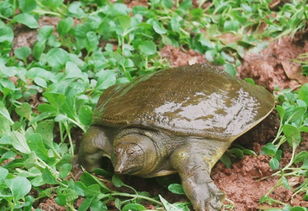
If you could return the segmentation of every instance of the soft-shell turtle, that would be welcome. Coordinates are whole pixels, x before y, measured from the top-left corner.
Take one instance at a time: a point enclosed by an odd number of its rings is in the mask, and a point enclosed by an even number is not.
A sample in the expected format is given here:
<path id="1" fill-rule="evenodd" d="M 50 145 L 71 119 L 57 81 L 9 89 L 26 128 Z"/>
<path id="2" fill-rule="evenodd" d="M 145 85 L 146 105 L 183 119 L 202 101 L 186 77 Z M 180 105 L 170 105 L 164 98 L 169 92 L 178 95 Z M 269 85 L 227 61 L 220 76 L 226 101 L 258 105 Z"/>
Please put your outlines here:
<path id="1" fill-rule="evenodd" d="M 191 201 L 195 211 L 220 210 L 221 205 L 220 201 L 223 195 L 210 178 L 210 170 L 235 139 L 253 127 L 266 117 L 272 110 L 274 106 L 274 96 L 262 87 L 248 83 L 230 76 L 214 67 L 205 64 L 180 67 L 154 73 L 154 74 L 142 77 L 129 84 L 114 86 L 106 90 L 100 98 L 94 113 L 94 122 L 83 138 L 78 156 L 80 162 L 86 169 L 91 170 L 100 166 L 100 157 L 105 156 L 111 159 L 116 173 L 136 175 L 143 177 L 152 177 L 166 175 L 173 173 L 179 173 L 185 193 Z"/>

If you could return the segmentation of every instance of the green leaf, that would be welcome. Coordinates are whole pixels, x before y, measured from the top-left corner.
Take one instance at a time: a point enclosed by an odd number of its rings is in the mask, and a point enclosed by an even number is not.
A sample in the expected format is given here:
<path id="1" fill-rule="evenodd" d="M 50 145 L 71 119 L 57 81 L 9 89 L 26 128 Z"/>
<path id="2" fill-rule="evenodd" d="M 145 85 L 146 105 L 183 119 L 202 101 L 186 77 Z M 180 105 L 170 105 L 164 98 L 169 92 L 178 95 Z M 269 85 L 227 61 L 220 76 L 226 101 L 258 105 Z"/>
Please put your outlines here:
<path id="1" fill-rule="evenodd" d="M 277 148 L 274 144 L 270 143 L 267 143 L 266 145 L 262 147 L 261 152 L 264 154 L 271 156 L 275 156 L 276 152 L 277 152 Z"/>
<path id="2" fill-rule="evenodd" d="M 156 46 L 154 42 L 152 41 L 148 41 L 150 40 L 146 41 L 145 41 L 141 43 L 138 47 L 142 54 L 146 55 L 144 56 L 149 56 L 155 54 L 157 50 L 156 51 Z"/>
<path id="3" fill-rule="evenodd" d="M 115 84 L 116 82 L 116 78 L 117 74 L 111 71 L 103 70 L 99 72 L 96 75 L 98 81 L 96 89 L 101 90 L 107 89 L 109 87 Z"/>
<path id="4" fill-rule="evenodd" d="M 46 104 L 41 104 L 38 106 L 38 110 L 43 113 L 51 113 L 53 114 L 58 112 L 58 111 L 57 107 L 52 105 Z"/>
<path id="5" fill-rule="evenodd" d="M 37 38 L 38 42 L 46 42 L 48 39 L 52 34 L 53 30 L 53 26 L 46 25 L 42 27 L 41 27 L 38 32 Z"/>
<path id="6" fill-rule="evenodd" d="M 125 185 L 118 175 L 113 175 L 112 180 L 113 185 L 118 188 L 123 186 L 124 185 Z"/>
<path id="7" fill-rule="evenodd" d="M 155 21 L 150 21 L 155 32 L 162 35 L 163 34 L 167 33 L 167 31 L 159 22 Z"/>
<path id="8" fill-rule="evenodd" d="M 302 85 L 300 89 L 298 90 L 299 98 L 303 100 L 303 102 L 304 100 L 307 106 L 308 104 L 308 83 L 304 83 L 306 84 Z"/>
<path id="9" fill-rule="evenodd" d="M 74 25 L 73 19 L 71 17 L 67 17 L 69 18 L 63 19 L 60 21 L 59 22 L 57 26 L 57 31 L 58 31 L 61 36 L 62 34 L 62 36 L 66 34 L 73 28 L 73 23 Z"/>
<path id="10" fill-rule="evenodd" d="M 84 16 L 85 16 L 85 14 L 81 7 L 81 2 L 77 1 L 75 1 L 71 3 L 68 8 L 69 13 L 73 15 L 74 17 L 81 18 Z"/>
<path id="11" fill-rule="evenodd" d="M 95 32 L 91 31 L 89 32 L 87 32 L 86 36 L 87 40 L 87 44 L 86 47 L 88 51 L 92 51 L 96 49 L 99 44 L 99 38 Z"/>
<path id="12" fill-rule="evenodd" d="M 171 184 L 168 186 L 168 190 L 173 193 L 178 194 L 185 194 L 185 193 L 181 184 Z"/>
<path id="13" fill-rule="evenodd" d="M 22 104 L 18 106 L 15 110 L 17 114 L 21 117 L 23 117 L 29 120 L 31 116 L 32 112 L 32 108 L 30 104 L 28 103 L 22 103 Z"/>
<path id="14" fill-rule="evenodd" d="M 279 168 L 279 161 L 275 158 L 271 158 L 270 162 L 269 163 L 270 167 L 274 170 L 280 169 Z"/>
<path id="15" fill-rule="evenodd" d="M 171 27 L 174 32 L 178 32 L 180 31 L 182 18 L 179 16 L 174 16 L 171 18 L 170 25 L 171 23 Z"/>
<path id="16" fill-rule="evenodd" d="M 240 27 L 240 23 L 236 20 L 231 20 L 229 21 L 225 21 L 224 26 L 224 31 L 232 31 L 236 32 Z"/>
<path id="17" fill-rule="evenodd" d="M 87 211 L 91 204 L 94 199 L 94 197 L 90 197 L 92 198 L 88 198 L 84 199 L 78 208 L 78 211 Z"/>
<path id="18" fill-rule="evenodd" d="M 33 153 L 34 151 L 35 153 L 35 154 L 43 160 L 46 161 L 49 159 L 48 155 L 48 151 L 44 143 L 43 136 L 41 134 L 37 133 L 29 133 L 31 134 L 27 134 L 27 136 L 26 136 L 29 147 Z"/>
<path id="19" fill-rule="evenodd" d="M 34 17 L 34 16 L 31 15 L 27 13 L 22 13 L 18 15 L 13 18 L 13 20 L 19 23 L 23 24 L 32 29 L 38 28 L 39 26 L 39 25 L 37 21 Z"/>
<path id="20" fill-rule="evenodd" d="M 7 185 L 11 191 L 13 195 L 16 200 L 22 199 L 25 195 L 29 193 L 31 189 L 31 184 L 29 180 L 27 178 L 18 176 L 12 179 L 6 179 L 5 181 Z"/>
<path id="21" fill-rule="evenodd" d="M 60 178 L 64 178 L 63 179 L 68 176 L 70 172 L 72 169 L 72 165 L 70 163 L 66 163 L 62 165 L 59 167 L 59 174 Z"/>
<path id="22" fill-rule="evenodd" d="M 231 168 L 232 166 L 232 162 L 229 156 L 225 153 L 226 154 L 222 154 L 224 155 L 220 158 L 220 160 L 227 168 Z"/>
<path id="23" fill-rule="evenodd" d="M 125 4 L 119 3 L 114 3 L 112 4 L 107 7 L 106 8 L 105 13 L 111 16 L 127 15 L 130 10 Z"/>
<path id="24" fill-rule="evenodd" d="M 42 177 L 45 183 L 48 184 L 57 184 L 58 182 L 57 183 L 56 178 L 47 167 L 41 170 L 42 174 Z"/>
<path id="25" fill-rule="evenodd" d="M 185 9 L 190 9 L 193 5 L 192 4 L 192 0 L 183 0 L 182 2 L 181 0 L 180 8 L 187 10 Z"/>
<path id="26" fill-rule="evenodd" d="M 285 124 L 282 128 L 283 132 L 285 135 L 289 144 L 292 146 L 294 145 L 292 144 L 298 145 L 301 139 L 301 137 L 300 132 L 298 128 L 288 124 Z"/>
<path id="27" fill-rule="evenodd" d="M 237 73 L 235 66 L 234 68 L 234 65 L 227 63 L 224 65 L 224 71 L 228 73 L 228 74 L 232 76 L 236 76 L 236 72 Z"/>
<path id="28" fill-rule="evenodd" d="M 228 150 L 228 154 L 229 153 L 238 158 L 243 158 L 244 154 L 242 149 L 236 148 L 232 148 Z"/>
<path id="29" fill-rule="evenodd" d="M 10 43 L 12 42 L 14 38 L 14 34 L 12 28 L 6 25 L 0 20 L 0 43 L 5 42 L 6 42 L 6 41 Z"/>
<path id="30" fill-rule="evenodd" d="M 162 5 L 166 8 L 170 8 L 168 9 L 172 8 L 174 2 L 172 1 L 174 0 L 161 0 Z"/>
<path id="31" fill-rule="evenodd" d="M 31 151 L 26 141 L 26 139 L 25 134 L 22 133 L 17 131 L 13 131 L 11 134 L 12 140 L 12 144 L 14 148 L 22 153 L 29 154 L 31 153 Z"/>
<path id="32" fill-rule="evenodd" d="M 40 0 L 42 1 L 42 5 L 43 5 L 52 9 L 56 9 L 60 7 L 63 3 L 63 0 Z"/>
<path id="33" fill-rule="evenodd" d="M 211 62 L 214 62 L 215 56 L 216 58 L 217 51 L 213 49 L 209 50 L 207 50 L 205 54 L 206 59 Z"/>
<path id="34" fill-rule="evenodd" d="M 36 42 L 33 47 L 32 53 L 35 59 L 36 58 L 38 60 L 39 60 L 41 56 L 45 49 L 45 42 Z"/>
<path id="35" fill-rule="evenodd" d="M 97 200 L 96 200 L 92 202 L 90 209 L 92 211 L 107 211 L 108 209 L 106 205 L 106 204 L 101 201 Z"/>
<path id="36" fill-rule="evenodd" d="M 77 65 L 77 64 L 74 63 L 69 61 L 69 62 L 66 63 L 65 67 L 65 71 L 67 74 L 66 78 L 84 78 L 84 75 L 80 69 Z"/>
<path id="37" fill-rule="evenodd" d="M 45 79 L 38 77 L 34 78 L 35 85 L 36 84 L 41 87 L 46 88 L 47 88 L 47 84 L 45 80 Z"/>
<path id="38" fill-rule="evenodd" d="M 257 155 L 255 151 L 248 149 L 243 149 L 244 156 L 245 155 Z"/>
<path id="39" fill-rule="evenodd" d="M 92 108 L 89 106 L 83 105 L 80 109 L 78 115 L 80 122 L 85 125 L 88 126 L 91 124 L 92 120 Z"/>
<path id="40" fill-rule="evenodd" d="M 97 195 L 101 194 L 101 190 L 99 185 L 97 184 L 92 184 L 92 185 L 84 187 L 85 188 L 84 191 L 85 196 L 92 197 L 94 196 L 97 197 Z"/>
<path id="41" fill-rule="evenodd" d="M 286 177 L 282 176 L 281 179 L 283 185 L 286 189 L 291 190 L 291 188 L 288 181 Z"/>
<path id="42" fill-rule="evenodd" d="M 110 192 L 109 188 L 108 188 L 102 183 L 94 176 L 87 172 L 84 172 L 80 177 L 80 181 L 84 183 L 87 186 L 94 185 L 98 184 L 102 189 L 105 192 Z"/>
<path id="43" fill-rule="evenodd" d="M 48 39 L 48 42 L 47 42 L 50 47 L 52 47 L 56 48 L 61 46 L 61 43 L 59 42 L 57 37 L 53 34 L 52 33 Z"/>
<path id="44" fill-rule="evenodd" d="M 248 83 L 254 85 L 255 85 L 255 81 L 251 78 L 245 78 L 244 80 Z"/>
<path id="45" fill-rule="evenodd" d="M 9 172 L 8 170 L 0 166 L 0 185 L 2 182 L 7 176 Z"/>
<path id="46" fill-rule="evenodd" d="M 14 50 L 14 52 L 15 56 L 19 59 L 24 60 L 31 54 L 31 49 L 28 47 L 21 47 Z"/>
<path id="47" fill-rule="evenodd" d="M 269 209 L 264 210 L 266 211 L 284 211 L 282 209 L 278 208 L 271 208 Z"/>
<path id="48" fill-rule="evenodd" d="M 278 105 L 277 104 L 276 109 L 279 115 L 280 119 L 283 119 L 286 112 L 285 110 L 282 106 Z"/>
<path id="49" fill-rule="evenodd" d="M 5 135 L 1 137 L 0 140 L 0 144 L 5 145 L 11 145 L 12 143 L 12 137 L 8 135 Z"/>
<path id="50" fill-rule="evenodd" d="M 36 8 L 36 1 L 34 0 L 18 0 L 19 6 L 19 7 L 22 11 L 26 13 L 26 12 L 30 12 Z"/>
<path id="51" fill-rule="evenodd" d="M 159 196 L 160 200 L 163 204 L 163 205 L 166 210 L 167 211 L 181 211 L 184 210 L 170 203 L 166 200 L 160 195 Z"/>
<path id="52" fill-rule="evenodd" d="M 69 57 L 68 53 L 64 50 L 60 48 L 53 48 L 49 50 L 46 56 L 46 59 L 49 65 L 54 68 L 59 68 L 63 67 L 66 63 L 68 60 L 69 62 Z"/>
<path id="53" fill-rule="evenodd" d="M 54 121 L 50 120 L 44 120 L 46 121 L 41 121 L 37 124 L 36 131 L 34 132 L 41 134 L 41 135 L 44 139 L 44 143 L 50 147 L 51 148 L 52 148 L 54 136 L 53 129 L 54 131 Z"/>
<path id="54" fill-rule="evenodd" d="M 307 211 L 307 209 L 303 207 L 294 207 L 290 208 L 290 211 Z"/>
<path id="55" fill-rule="evenodd" d="M 297 123 L 302 121 L 307 110 L 307 107 L 303 107 L 299 106 L 291 110 L 292 111 L 288 114 L 290 115 L 288 118 L 289 122 L 292 122 Z"/>
<path id="56" fill-rule="evenodd" d="M 68 202 L 69 204 L 68 195 L 64 190 L 63 192 L 59 192 L 57 193 L 57 197 L 55 198 L 55 202 L 61 206 L 65 206 Z"/>
<path id="57" fill-rule="evenodd" d="M 2 116 L 12 124 L 14 123 L 10 116 L 10 115 L 7 109 L 2 101 L 0 101 L 0 115 Z"/>
<path id="58" fill-rule="evenodd" d="M 16 9 L 14 4 L 10 1 L 4 1 L 2 0 L 1 4 L 0 5 L 0 15 L 4 17 L 8 18 L 14 15 Z M 0 27 L 1 29 L 1 25 Z"/>
<path id="59" fill-rule="evenodd" d="M 118 25 L 120 26 L 116 29 L 117 34 L 122 35 L 120 36 L 125 36 L 127 32 L 132 25 L 132 18 L 130 16 L 126 15 L 127 16 L 119 16 L 116 18 L 117 24 Z"/>
<path id="60" fill-rule="evenodd" d="M 121 210 L 122 211 L 139 211 L 146 210 L 146 209 L 143 205 L 136 203 L 128 203 L 130 204 L 126 204 Z"/>
<path id="61" fill-rule="evenodd" d="M 295 164 L 301 162 L 302 162 L 306 159 L 308 159 L 308 151 L 302 151 L 298 153 L 297 153 L 294 158 L 294 162 Z"/>

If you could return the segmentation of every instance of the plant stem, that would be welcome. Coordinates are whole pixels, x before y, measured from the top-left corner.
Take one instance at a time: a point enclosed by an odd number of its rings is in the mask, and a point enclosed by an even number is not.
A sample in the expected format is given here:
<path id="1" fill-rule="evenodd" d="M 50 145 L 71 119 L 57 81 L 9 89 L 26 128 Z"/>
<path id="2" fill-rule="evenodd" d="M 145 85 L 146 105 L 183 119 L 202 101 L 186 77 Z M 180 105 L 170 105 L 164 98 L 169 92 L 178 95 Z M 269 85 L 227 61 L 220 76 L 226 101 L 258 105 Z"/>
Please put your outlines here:
<path id="1" fill-rule="evenodd" d="M 110 196 L 110 195 L 113 196 L 120 196 L 124 197 L 137 198 L 146 200 L 162 206 L 162 203 L 161 202 L 156 200 L 149 197 L 144 196 L 137 194 L 119 193 L 121 192 L 112 192 L 112 193 L 107 195 L 104 197 L 102 198 L 106 198 Z"/>
<path id="2" fill-rule="evenodd" d="M 70 146 L 70 150 L 72 157 L 74 154 L 74 147 L 71 136 L 70 130 L 69 130 L 67 122 L 65 122 L 65 126 L 66 132 L 68 136 Z"/>
<path id="3" fill-rule="evenodd" d="M 37 15 L 53 15 L 58 17 L 62 17 L 62 15 L 56 12 L 49 11 L 41 9 L 36 9 L 32 12 L 39 14 Z"/>

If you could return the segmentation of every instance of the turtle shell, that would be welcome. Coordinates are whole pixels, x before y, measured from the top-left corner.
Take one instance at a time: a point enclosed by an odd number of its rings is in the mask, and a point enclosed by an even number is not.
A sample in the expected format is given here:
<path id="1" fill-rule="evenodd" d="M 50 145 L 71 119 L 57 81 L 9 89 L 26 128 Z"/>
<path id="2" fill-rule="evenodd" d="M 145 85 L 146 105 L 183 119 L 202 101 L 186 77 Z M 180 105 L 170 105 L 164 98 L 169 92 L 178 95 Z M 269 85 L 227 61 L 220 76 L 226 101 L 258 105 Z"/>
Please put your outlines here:
<path id="1" fill-rule="evenodd" d="M 94 124 L 115 127 L 128 127 L 132 126 L 155 129 L 166 130 L 177 135 L 186 136 L 194 136 L 226 141 L 232 141 L 239 136 L 257 124 L 271 112 L 274 106 L 274 96 L 261 86 L 254 85 L 238 79 L 212 66 L 204 64 L 199 65 L 185 66 L 161 71 L 142 77 L 131 83 L 113 86 L 106 90 L 100 98 L 94 114 Z"/>

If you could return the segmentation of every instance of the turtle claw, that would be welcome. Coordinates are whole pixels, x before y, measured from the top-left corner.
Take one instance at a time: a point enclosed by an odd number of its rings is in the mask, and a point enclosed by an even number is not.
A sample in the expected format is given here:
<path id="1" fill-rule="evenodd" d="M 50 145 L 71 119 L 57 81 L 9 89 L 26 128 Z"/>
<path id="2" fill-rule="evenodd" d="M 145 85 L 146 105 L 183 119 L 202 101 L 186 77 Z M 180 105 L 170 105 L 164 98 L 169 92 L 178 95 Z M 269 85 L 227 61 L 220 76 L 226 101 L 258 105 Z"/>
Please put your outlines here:
<path id="1" fill-rule="evenodd" d="M 211 182 L 203 184 L 199 184 L 194 187 L 194 189 L 188 197 L 189 197 L 193 205 L 195 211 L 220 211 L 222 207 L 222 201 L 224 197 L 224 193 L 220 191 L 215 184 L 214 184 L 212 180 Z"/>

